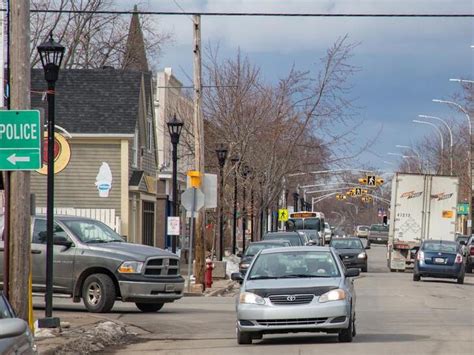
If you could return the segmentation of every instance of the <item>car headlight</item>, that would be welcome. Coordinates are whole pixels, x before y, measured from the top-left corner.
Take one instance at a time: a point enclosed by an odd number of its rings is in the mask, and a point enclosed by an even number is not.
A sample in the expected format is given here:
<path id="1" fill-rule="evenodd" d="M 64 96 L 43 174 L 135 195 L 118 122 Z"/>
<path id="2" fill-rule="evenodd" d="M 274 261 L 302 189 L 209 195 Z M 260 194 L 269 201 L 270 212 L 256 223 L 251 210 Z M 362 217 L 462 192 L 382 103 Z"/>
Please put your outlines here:
<path id="1" fill-rule="evenodd" d="M 240 268 L 244 268 L 245 269 L 249 267 L 251 265 L 248 263 L 241 263 L 240 266 Z"/>
<path id="2" fill-rule="evenodd" d="M 256 304 L 261 305 L 265 304 L 265 300 L 261 297 L 253 293 L 249 292 L 241 292 L 239 298 L 239 302 L 242 304 Z"/>
<path id="3" fill-rule="evenodd" d="M 363 259 L 367 257 L 366 253 L 364 252 L 360 252 L 362 253 L 358 254 L 358 258 L 361 259 Z"/>
<path id="4" fill-rule="evenodd" d="M 329 302 L 331 301 L 344 300 L 346 297 L 346 292 L 342 289 L 334 289 L 336 290 L 332 290 L 320 296 L 319 301 L 321 303 Z"/>
<path id="5" fill-rule="evenodd" d="M 143 266 L 143 262 L 133 261 L 126 261 L 122 263 L 118 269 L 119 274 L 120 273 L 129 274 L 137 274 L 141 273 Z"/>

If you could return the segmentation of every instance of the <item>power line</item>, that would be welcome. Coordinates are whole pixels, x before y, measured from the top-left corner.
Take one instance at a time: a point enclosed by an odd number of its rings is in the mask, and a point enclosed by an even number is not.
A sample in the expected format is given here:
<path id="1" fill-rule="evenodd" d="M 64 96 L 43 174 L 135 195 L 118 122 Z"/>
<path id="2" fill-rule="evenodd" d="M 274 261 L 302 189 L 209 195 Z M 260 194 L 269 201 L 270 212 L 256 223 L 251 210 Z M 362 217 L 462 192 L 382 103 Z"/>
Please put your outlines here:
<path id="1" fill-rule="evenodd" d="M 132 15 L 137 13 L 141 15 L 150 15 L 191 16 L 195 15 L 204 16 L 225 16 L 248 17 L 359 17 L 364 18 L 368 17 L 383 18 L 388 18 L 392 17 L 397 18 L 473 18 L 474 14 L 465 14 L 461 13 L 455 14 L 448 14 L 442 13 L 438 14 L 430 13 L 409 14 L 397 13 L 390 14 L 386 13 L 316 13 L 270 13 L 248 12 L 204 12 L 150 11 L 127 11 L 105 10 L 94 11 L 88 10 L 81 10 L 31 9 L 30 13 L 53 13 L 76 14 L 128 15 Z M 0 11 L 6 11 L 6 9 L 0 9 Z"/>

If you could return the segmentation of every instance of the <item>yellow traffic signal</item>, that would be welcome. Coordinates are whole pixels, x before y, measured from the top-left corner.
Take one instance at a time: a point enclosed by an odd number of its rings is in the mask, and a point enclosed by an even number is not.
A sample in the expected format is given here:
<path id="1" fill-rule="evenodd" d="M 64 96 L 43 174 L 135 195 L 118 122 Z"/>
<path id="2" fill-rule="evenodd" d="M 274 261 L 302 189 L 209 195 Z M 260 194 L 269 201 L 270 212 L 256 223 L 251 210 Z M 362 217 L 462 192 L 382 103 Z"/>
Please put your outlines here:
<path id="1" fill-rule="evenodd" d="M 376 180 L 376 185 L 379 186 L 377 185 L 382 185 L 384 183 L 384 179 L 383 178 L 379 178 L 379 176 Z"/>
<path id="2" fill-rule="evenodd" d="M 358 181 L 360 184 L 365 184 L 363 185 L 367 184 L 367 178 L 359 178 Z"/>

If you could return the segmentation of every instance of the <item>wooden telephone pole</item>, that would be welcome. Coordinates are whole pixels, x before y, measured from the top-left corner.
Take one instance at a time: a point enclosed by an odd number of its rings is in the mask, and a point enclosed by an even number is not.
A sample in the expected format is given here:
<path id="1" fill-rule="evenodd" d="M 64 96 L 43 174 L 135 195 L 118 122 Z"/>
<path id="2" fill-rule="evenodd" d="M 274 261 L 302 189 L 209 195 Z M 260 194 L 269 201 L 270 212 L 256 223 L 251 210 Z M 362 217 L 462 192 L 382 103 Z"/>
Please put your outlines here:
<path id="1" fill-rule="evenodd" d="M 9 285 L 9 300 L 19 317 L 28 320 L 28 297 L 30 266 L 30 240 L 31 236 L 30 199 L 30 172 L 26 171 L 11 172 L 9 215 L 10 220 L 9 237 L 9 272 L 10 276 Z M 30 51 L 30 0 L 16 0 L 11 2 L 9 30 L 10 34 L 10 63 L 11 67 L 10 76 L 10 110 L 24 110 L 30 108 L 30 63 L 29 59 Z"/>
<path id="2" fill-rule="evenodd" d="M 201 60 L 201 19 L 200 15 L 193 15 L 193 36 L 194 68 L 193 72 L 194 80 L 194 136 L 195 158 L 195 169 L 201 173 L 202 177 L 204 173 L 204 127 L 202 115 L 202 88 L 201 75 L 202 71 Z M 196 230 L 195 255 L 196 284 L 200 284 L 204 285 L 205 248 L 204 233 L 204 208 L 197 216 L 195 226 Z"/>

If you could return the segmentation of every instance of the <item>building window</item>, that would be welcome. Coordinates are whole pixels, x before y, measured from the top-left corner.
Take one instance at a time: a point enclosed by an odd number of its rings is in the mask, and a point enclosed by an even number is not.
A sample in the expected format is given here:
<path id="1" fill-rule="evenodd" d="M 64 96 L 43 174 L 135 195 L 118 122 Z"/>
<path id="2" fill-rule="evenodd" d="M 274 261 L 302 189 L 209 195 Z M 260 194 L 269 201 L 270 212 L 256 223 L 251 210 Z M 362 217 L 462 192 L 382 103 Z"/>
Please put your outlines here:
<path id="1" fill-rule="evenodd" d="M 147 143 L 146 141 L 147 147 L 147 151 L 150 152 L 152 151 L 153 139 L 153 127 L 151 118 L 147 118 Z"/>
<path id="2" fill-rule="evenodd" d="M 135 129 L 135 133 L 133 141 L 132 150 L 132 167 L 136 168 L 138 165 L 138 129 Z"/>

